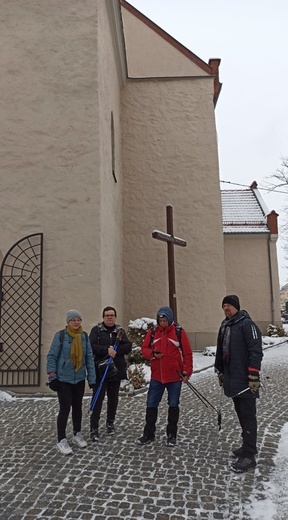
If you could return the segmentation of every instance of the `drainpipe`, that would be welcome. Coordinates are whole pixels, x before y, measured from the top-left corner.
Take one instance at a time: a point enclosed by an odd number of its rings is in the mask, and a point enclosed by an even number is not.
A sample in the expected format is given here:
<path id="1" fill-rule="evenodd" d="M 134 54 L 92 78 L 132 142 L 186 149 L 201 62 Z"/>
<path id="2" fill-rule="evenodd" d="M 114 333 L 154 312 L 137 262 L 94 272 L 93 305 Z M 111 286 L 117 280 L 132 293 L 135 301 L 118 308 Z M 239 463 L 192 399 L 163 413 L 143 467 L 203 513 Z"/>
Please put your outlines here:
<path id="1" fill-rule="evenodd" d="M 275 308 L 274 295 L 273 276 L 271 256 L 271 243 L 277 241 L 278 237 L 278 215 L 273 209 L 267 216 L 267 224 L 270 232 L 268 238 L 268 251 L 269 273 L 271 301 L 272 324 L 275 324 Z"/>
<path id="2" fill-rule="evenodd" d="M 268 254 L 269 272 L 270 292 L 271 304 L 271 308 L 272 320 L 271 322 L 274 326 L 275 322 L 274 320 L 275 318 L 275 311 L 274 298 L 273 283 L 272 272 L 271 253 L 271 243 L 270 234 L 269 232 L 268 239 L 268 243 L 267 241 L 268 247 Z"/>

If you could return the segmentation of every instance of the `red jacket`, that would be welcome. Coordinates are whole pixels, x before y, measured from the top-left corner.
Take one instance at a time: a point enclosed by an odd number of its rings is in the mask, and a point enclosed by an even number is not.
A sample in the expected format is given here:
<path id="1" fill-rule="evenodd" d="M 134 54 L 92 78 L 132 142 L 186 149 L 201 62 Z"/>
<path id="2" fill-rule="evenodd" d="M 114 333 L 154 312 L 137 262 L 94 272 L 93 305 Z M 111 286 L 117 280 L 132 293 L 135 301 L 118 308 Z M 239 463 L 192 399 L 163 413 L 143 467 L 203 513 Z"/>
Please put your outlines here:
<path id="1" fill-rule="evenodd" d="M 151 378 L 162 383 L 175 382 L 181 380 L 180 376 L 176 373 L 179 371 L 186 374 L 190 377 L 193 371 L 193 360 L 192 349 L 186 332 L 182 328 L 181 335 L 181 347 L 180 348 L 174 322 L 165 329 L 157 325 L 152 346 L 150 343 L 151 341 L 151 330 L 149 330 L 145 337 L 141 348 L 143 356 L 147 359 L 151 360 Z M 163 357 L 160 359 L 156 359 L 153 354 L 153 350 L 163 353 Z"/>

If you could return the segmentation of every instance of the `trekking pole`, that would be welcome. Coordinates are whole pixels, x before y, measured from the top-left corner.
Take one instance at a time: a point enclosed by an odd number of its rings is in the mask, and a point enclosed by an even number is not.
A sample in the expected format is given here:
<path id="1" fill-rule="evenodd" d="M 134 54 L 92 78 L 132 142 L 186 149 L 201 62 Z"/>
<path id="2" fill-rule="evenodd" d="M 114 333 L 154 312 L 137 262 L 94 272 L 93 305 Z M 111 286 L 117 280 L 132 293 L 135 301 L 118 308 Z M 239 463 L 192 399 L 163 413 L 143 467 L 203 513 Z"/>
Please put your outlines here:
<path id="1" fill-rule="evenodd" d="M 100 393 L 108 371 L 110 363 L 112 362 L 113 358 L 110 356 L 106 367 L 98 388 L 91 400 L 91 402 L 87 414 L 90 416 L 94 408 Z M 124 333 L 124 331 L 122 328 L 118 330 L 117 336 L 113 348 L 116 352 Z"/>
<path id="2" fill-rule="evenodd" d="M 208 408 L 208 405 L 212 408 L 218 413 L 219 413 L 219 411 L 207 398 L 200 393 L 198 389 L 195 388 L 188 380 L 187 385 L 194 393 L 204 405 Z M 185 376 L 181 373 L 182 372 L 177 371 L 178 374 L 182 379 L 183 380 Z"/>
<path id="3" fill-rule="evenodd" d="M 250 387 L 249 386 L 243 390 L 232 396 L 231 397 L 232 399 L 236 397 L 237 397 L 242 394 L 248 390 L 250 390 Z"/>
<path id="4" fill-rule="evenodd" d="M 251 390 L 249 386 L 248 387 L 236 394 L 230 397 L 232 398 L 232 399 L 239 396 L 240 395 L 245 392 L 249 390 Z M 260 384 L 260 388 L 262 388 L 265 393 L 266 390 L 266 386 L 263 381 L 263 379 L 262 379 Z M 265 379 L 270 379 L 270 376 L 266 376 Z"/>
<path id="5" fill-rule="evenodd" d="M 222 428 L 222 408 L 224 392 L 223 385 L 220 386 L 219 399 L 219 404 L 218 419 L 217 424 L 218 428 L 217 431 L 216 448 L 216 452 L 218 448 L 219 434 Z"/>
<path id="6" fill-rule="evenodd" d="M 109 365 L 111 361 L 112 357 L 110 357 L 106 367 L 104 373 L 102 377 L 98 388 L 91 400 L 89 408 L 87 413 L 89 414 L 90 416 L 94 408 L 100 393 L 105 379 L 107 374 L 108 368 L 109 370 Z"/>
<path id="7" fill-rule="evenodd" d="M 208 403 L 207 405 L 206 399 L 188 380 L 187 385 L 193 392 L 198 398 L 206 407 L 207 408 L 209 408 Z"/>

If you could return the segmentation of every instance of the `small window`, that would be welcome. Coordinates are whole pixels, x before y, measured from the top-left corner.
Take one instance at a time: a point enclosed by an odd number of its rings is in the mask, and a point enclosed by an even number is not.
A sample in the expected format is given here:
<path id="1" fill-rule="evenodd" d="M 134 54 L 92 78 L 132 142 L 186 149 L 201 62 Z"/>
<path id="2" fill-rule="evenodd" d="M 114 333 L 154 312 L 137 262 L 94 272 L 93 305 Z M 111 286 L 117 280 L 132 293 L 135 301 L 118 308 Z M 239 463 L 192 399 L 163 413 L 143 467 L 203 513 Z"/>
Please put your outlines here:
<path id="1" fill-rule="evenodd" d="M 111 112 L 111 157 L 112 173 L 115 183 L 117 183 L 117 180 L 115 170 L 115 134 L 114 121 L 113 112 Z"/>

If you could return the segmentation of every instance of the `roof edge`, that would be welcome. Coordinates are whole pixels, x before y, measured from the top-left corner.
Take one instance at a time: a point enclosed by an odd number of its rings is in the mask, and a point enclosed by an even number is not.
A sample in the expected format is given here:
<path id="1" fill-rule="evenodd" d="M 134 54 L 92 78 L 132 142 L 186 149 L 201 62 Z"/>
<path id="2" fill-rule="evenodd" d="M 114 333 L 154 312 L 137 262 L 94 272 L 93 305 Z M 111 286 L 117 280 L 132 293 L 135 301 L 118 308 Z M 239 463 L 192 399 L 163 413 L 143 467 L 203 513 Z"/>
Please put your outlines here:
<path id="1" fill-rule="evenodd" d="M 267 217 L 267 216 L 270 212 L 260 193 L 258 189 L 258 185 L 256 181 L 253 181 L 253 182 L 250 187 L 250 188 L 253 192 L 262 210 L 265 217 Z"/>
<path id="2" fill-rule="evenodd" d="M 165 31 L 141 12 L 134 7 L 125 0 L 120 0 L 120 4 L 127 10 L 150 28 L 175 48 L 203 70 L 210 75 L 214 75 L 212 67 L 183 45 Z"/>

